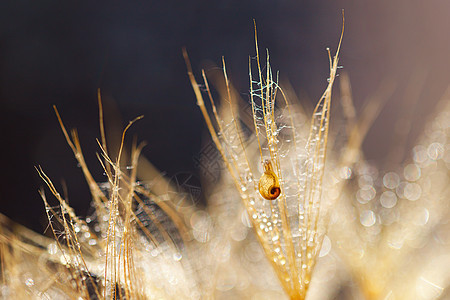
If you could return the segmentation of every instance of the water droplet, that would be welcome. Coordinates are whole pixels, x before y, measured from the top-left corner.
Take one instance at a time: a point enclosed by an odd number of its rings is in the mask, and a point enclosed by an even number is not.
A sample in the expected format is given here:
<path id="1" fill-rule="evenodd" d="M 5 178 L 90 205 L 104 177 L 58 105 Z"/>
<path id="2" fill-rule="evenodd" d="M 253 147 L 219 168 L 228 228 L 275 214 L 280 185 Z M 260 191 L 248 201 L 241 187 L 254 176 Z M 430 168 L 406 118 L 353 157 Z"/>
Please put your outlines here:
<path id="1" fill-rule="evenodd" d="M 396 194 L 391 191 L 385 191 L 380 197 L 380 202 L 383 207 L 387 208 L 391 208 L 395 206 L 397 202 L 397 198 Z"/>
<path id="2" fill-rule="evenodd" d="M 430 159 L 434 160 L 438 160 L 442 158 L 444 150 L 444 148 L 442 144 L 438 143 L 432 143 L 429 147 L 428 146 L 427 153 Z"/>
<path id="3" fill-rule="evenodd" d="M 47 250 L 50 255 L 53 255 L 57 253 L 58 249 L 58 248 L 56 243 L 52 243 L 48 245 Z"/>
<path id="4" fill-rule="evenodd" d="M 199 231 L 206 231 L 210 228 L 211 224 L 211 219 L 208 213 L 204 211 L 200 210 L 191 215 L 190 222 L 190 223 L 193 229 L 195 229 Z"/>
<path id="5" fill-rule="evenodd" d="M 33 286 L 34 284 L 34 280 L 32 278 L 28 278 L 27 280 L 26 278 L 25 284 L 29 287 Z"/>
<path id="6" fill-rule="evenodd" d="M 369 175 L 363 175 L 359 177 L 358 182 L 359 187 L 372 186 L 373 184 L 373 178 Z"/>
<path id="7" fill-rule="evenodd" d="M 369 210 L 364 210 L 366 211 L 361 212 L 360 217 L 360 221 L 363 226 L 368 227 L 369 227 L 374 225 L 376 221 L 376 217 L 373 211 Z"/>
<path id="8" fill-rule="evenodd" d="M 398 197 L 403 198 L 405 198 L 404 191 L 405 187 L 407 186 L 408 182 L 400 182 L 400 183 L 395 190 Z"/>
<path id="9" fill-rule="evenodd" d="M 388 172 L 390 173 L 386 173 L 383 178 L 383 183 L 386 188 L 390 189 L 394 189 L 399 185 L 400 181 L 400 177 L 394 172 Z"/>
<path id="10" fill-rule="evenodd" d="M 218 274 L 216 280 L 216 284 L 215 288 L 221 292 L 225 292 L 231 290 L 236 286 L 237 282 L 237 277 L 234 271 L 229 268 L 226 268 L 226 269 Z"/>
<path id="11" fill-rule="evenodd" d="M 419 179 L 421 175 L 421 171 L 419 167 L 415 164 L 408 164 L 404 169 L 404 176 L 406 180 L 411 181 L 415 181 Z"/>
<path id="12" fill-rule="evenodd" d="M 66 255 L 67 256 L 63 255 L 60 255 L 59 261 L 60 259 L 61 264 L 65 265 L 69 265 L 71 262 L 71 261 L 70 257 Z"/>
<path id="13" fill-rule="evenodd" d="M 419 146 L 414 147 L 413 152 L 413 158 L 415 162 L 420 164 L 421 163 L 425 162 L 427 159 L 427 152 L 425 147 L 421 145 L 417 145 Z"/>
<path id="14" fill-rule="evenodd" d="M 367 185 L 359 189 L 357 193 L 357 199 L 359 203 L 365 204 L 369 202 L 371 200 L 376 196 L 376 192 L 373 186 Z"/>
<path id="15" fill-rule="evenodd" d="M 178 252 L 177 252 L 173 254 L 173 259 L 176 261 L 180 261 L 182 258 L 182 254 Z"/>
<path id="16" fill-rule="evenodd" d="M 322 243 L 322 247 L 319 254 L 319 257 L 323 257 L 327 255 L 330 251 L 332 246 L 331 243 L 331 241 L 327 235 L 325 235 Z"/>
<path id="17" fill-rule="evenodd" d="M 347 179 L 351 178 L 352 174 L 352 171 L 350 167 L 344 166 L 346 167 L 341 168 L 340 172 L 339 173 L 340 177 L 343 179 Z"/>
<path id="18" fill-rule="evenodd" d="M 403 192 L 404 197 L 409 200 L 411 201 L 415 201 L 419 199 L 421 195 L 422 191 L 421 186 L 416 183 L 409 183 L 405 185 Z"/>

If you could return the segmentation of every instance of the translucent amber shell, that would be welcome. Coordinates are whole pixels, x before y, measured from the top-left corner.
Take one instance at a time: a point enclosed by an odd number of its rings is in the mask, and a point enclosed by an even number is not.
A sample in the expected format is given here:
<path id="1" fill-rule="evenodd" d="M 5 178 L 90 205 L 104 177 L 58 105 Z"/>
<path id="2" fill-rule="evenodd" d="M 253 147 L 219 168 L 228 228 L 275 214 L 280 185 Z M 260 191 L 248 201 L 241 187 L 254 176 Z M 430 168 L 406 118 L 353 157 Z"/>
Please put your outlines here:
<path id="1" fill-rule="evenodd" d="M 262 197 L 268 200 L 275 200 L 280 195 L 281 191 L 279 183 L 278 178 L 274 171 L 270 160 L 266 160 L 263 165 L 264 167 L 264 172 L 261 177 L 259 181 L 259 191 Z"/>

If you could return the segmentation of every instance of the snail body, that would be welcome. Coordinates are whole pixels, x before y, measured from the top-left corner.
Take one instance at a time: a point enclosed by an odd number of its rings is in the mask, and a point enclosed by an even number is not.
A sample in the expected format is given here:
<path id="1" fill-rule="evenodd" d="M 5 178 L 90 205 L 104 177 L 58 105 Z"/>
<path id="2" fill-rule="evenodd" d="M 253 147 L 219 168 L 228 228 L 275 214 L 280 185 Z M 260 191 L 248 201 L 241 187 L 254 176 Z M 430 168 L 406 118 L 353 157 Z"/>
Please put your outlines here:
<path id="1" fill-rule="evenodd" d="M 265 160 L 263 164 L 264 172 L 261 177 L 258 185 L 259 191 L 262 197 L 268 200 L 275 200 L 280 195 L 281 191 L 278 178 L 274 171 L 270 160 Z"/>

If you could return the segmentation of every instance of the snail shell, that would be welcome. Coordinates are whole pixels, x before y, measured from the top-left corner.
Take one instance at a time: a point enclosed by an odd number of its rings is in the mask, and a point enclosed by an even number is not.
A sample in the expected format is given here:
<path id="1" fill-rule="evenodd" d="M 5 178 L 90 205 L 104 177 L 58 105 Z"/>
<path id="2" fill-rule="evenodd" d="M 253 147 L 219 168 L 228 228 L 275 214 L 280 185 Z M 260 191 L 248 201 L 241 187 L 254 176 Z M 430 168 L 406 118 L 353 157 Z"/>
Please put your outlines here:
<path id="1" fill-rule="evenodd" d="M 264 172 L 261 177 L 259 181 L 259 191 L 262 197 L 268 200 L 275 200 L 281 194 L 281 189 L 279 183 L 278 178 L 274 171 L 270 160 L 265 160 L 263 164 L 264 168 Z"/>

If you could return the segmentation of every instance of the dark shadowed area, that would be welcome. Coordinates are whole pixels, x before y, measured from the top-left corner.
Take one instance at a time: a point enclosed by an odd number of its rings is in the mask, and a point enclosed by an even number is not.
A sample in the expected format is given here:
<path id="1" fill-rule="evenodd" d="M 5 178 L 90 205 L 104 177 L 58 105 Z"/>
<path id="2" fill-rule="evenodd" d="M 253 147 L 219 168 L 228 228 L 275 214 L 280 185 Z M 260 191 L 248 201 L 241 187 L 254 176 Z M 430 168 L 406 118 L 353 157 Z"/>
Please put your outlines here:
<path id="1" fill-rule="evenodd" d="M 2 142 L 0 193 L 1 213 L 42 233 L 47 223 L 43 204 L 37 191 L 44 184 L 33 167 L 40 164 L 61 191 L 66 183 L 70 203 L 80 215 L 86 215 L 91 198 L 82 174 L 60 130 L 51 105 L 57 106 L 68 129 L 77 127 L 87 161 L 96 179 L 101 181 L 106 179 L 95 155 L 99 151 L 95 138 L 99 137 L 97 97 L 97 88 L 101 89 L 105 102 L 107 123 L 122 127 L 139 114 L 146 117 L 132 126 L 129 137 L 136 135 L 148 144 L 142 153 L 170 178 L 187 172 L 200 176 L 194 160 L 207 136 L 205 126 L 187 77 L 181 49 L 186 46 L 198 77 L 205 60 L 220 65 L 222 55 L 226 58 L 229 77 L 244 99 L 248 98 L 248 56 L 254 56 L 253 18 L 257 21 L 260 47 L 270 49 L 272 68 L 280 71 L 281 79 L 288 79 L 304 101 L 316 102 L 327 83 L 328 69 L 327 46 L 335 52 L 342 25 L 341 9 L 345 9 L 346 23 L 340 63 L 350 76 L 356 108 L 360 109 L 384 80 L 395 82 L 396 89 L 368 136 L 364 148 L 367 157 L 388 170 L 391 166 L 384 164 L 388 158 L 394 156 L 401 160 L 407 152 L 450 81 L 450 36 L 446 33 L 450 25 L 450 3 L 442 1 L 304 1 L 36 1 L 23 0 L 0 2 L 0 102 Z M 400 138 L 402 145 L 393 147 Z M 413 116 L 409 125 L 406 117 Z"/>

